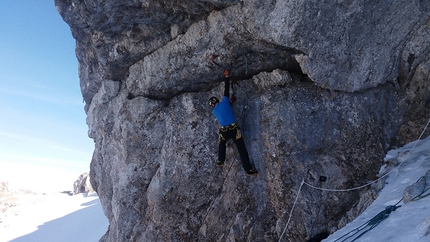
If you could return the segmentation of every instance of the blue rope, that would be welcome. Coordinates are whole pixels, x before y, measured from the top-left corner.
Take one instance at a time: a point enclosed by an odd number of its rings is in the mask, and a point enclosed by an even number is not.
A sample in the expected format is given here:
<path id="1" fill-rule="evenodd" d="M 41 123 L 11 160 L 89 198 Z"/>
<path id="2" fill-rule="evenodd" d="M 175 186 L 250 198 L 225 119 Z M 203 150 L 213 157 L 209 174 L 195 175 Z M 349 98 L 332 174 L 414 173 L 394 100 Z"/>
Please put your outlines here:
<path id="1" fill-rule="evenodd" d="M 348 239 L 352 238 L 353 237 L 367 227 L 370 227 L 355 238 L 351 241 L 351 242 L 355 241 L 369 231 L 376 227 L 380 223 L 387 218 L 388 218 L 389 214 L 394 211 L 401 206 L 397 206 L 397 205 L 401 200 L 395 205 L 392 205 L 388 206 L 381 212 L 365 223 L 353 230 L 335 240 L 334 242 L 338 241 L 343 238 L 345 238 L 341 241 L 344 242 Z"/>

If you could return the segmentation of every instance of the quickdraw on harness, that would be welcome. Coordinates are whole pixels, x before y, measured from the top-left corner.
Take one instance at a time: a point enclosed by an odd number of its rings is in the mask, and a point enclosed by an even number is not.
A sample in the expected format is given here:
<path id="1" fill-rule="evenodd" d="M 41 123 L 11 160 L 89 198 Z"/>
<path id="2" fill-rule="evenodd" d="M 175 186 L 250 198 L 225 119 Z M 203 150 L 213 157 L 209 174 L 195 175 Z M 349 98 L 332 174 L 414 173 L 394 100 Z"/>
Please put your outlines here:
<path id="1" fill-rule="evenodd" d="M 235 130 L 236 128 L 236 135 L 235 140 L 237 140 L 241 138 L 242 137 L 239 127 L 235 124 L 237 123 L 233 123 L 233 124 L 226 126 L 221 126 L 220 131 L 221 131 L 219 135 L 221 140 L 226 140 L 222 134 L 222 133 L 226 132 L 230 130 Z"/>
<path id="2" fill-rule="evenodd" d="M 237 128 L 238 127 L 235 122 L 234 124 L 233 122 L 233 124 L 226 126 L 221 126 L 220 129 L 222 132 L 225 132 L 229 130 L 233 130 Z"/>

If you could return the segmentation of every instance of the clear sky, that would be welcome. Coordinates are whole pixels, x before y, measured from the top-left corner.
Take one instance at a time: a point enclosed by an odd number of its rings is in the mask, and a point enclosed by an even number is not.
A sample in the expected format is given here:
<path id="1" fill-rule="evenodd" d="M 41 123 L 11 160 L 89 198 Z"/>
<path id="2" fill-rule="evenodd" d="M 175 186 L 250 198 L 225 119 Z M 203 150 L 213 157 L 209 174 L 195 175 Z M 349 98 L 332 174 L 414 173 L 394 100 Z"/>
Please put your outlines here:
<path id="1" fill-rule="evenodd" d="M 87 135 L 86 115 L 83 109 L 84 105 L 79 86 L 78 65 L 75 53 L 75 41 L 72 37 L 69 26 L 64 22 L 55 7 L 54 0 L 0 0 L 0 181 L 47 172 L 54 173 L 58 176 L 63 177 L 62 173 L 77 178 L 79 174 L 89 171 L 89 166 L 94 146 L 93 142 Z"/>

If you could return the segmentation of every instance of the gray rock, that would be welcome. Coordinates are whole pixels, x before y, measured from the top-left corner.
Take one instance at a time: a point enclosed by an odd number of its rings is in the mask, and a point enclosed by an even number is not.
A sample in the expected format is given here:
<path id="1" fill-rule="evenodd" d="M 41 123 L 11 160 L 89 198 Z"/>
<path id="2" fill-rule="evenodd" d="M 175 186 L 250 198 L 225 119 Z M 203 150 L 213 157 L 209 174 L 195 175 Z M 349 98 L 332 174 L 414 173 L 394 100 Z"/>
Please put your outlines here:
<path id="1" fill-rule="evenodd" d="M 4 181 L 0 182 L 0 195 L 6 194 L 10 192 L 9 187 L 9 183 L 7 182 L 2 182 Z"/>
<path id="2" fill-rule="evenodd" d="M 92 184 L 99 196 L 110 223 L 109 229 L 100 241 L 277 241 L 284 229 L 302 180 L 323 188 L 344 189 L 360 186 L 376 178 L 386 152 L 392 145 L 400 145 L 418 138 L 429 111 L 429 26 L 430 5 L 427 1 L 409 0 L 387 1 L 269 1 L 265 0 L 115 1 L 96 1 L 55 0 L 57 9 L 67 23 L 77 41 L 76 51 L 79 62 L 80 85 L 86 105 L 89 134 L 95 143 L 90 175 Z M 304 241 L 317 235 L 333 231 L 352 219 L 370 203 L 381 186 L 346 192 L 330 192 L 317 190 L 305 185 L 301 191 L 289 225 L 282 239 L 286 241 Z M 222 69 L 210 62 L 211 55 L 219 55 L 217 61 L 231 70 L 231 78 L 240 84 L 235 86 L 238 100 L 233 107 L 252 161 L 259 173 L 259 177 L 246 177 L 233 144 L 228 147 L 226 166 L 216 168 L 218 124 L 207 107 L 207 97 L 221 95 Z M 328 177 L 324 183 L 319 181 L 320 176 Z"/>
<path id="3" fill-rule="evenodd" d="M 403 202 L 406 203 L 416 200 L 421 198 L 421 196 L 428 194 L 427 189 L 429 189 L 430 185 L 430 171 L 427 171 L 425 175 L 421 177 L 418 181 L 411 185 L 405 188 L 404 192 L 403 193 Z"/>
<path id="4" fill-rule="evenodd" d="M 74 182 L 73 187 L 73 195 L 85 193 L 84 194 L 94 193 L 94 190 L 91 185 L 90 178 L 88 173 L 84 173 L 79 176 L 79 178 Z"/>

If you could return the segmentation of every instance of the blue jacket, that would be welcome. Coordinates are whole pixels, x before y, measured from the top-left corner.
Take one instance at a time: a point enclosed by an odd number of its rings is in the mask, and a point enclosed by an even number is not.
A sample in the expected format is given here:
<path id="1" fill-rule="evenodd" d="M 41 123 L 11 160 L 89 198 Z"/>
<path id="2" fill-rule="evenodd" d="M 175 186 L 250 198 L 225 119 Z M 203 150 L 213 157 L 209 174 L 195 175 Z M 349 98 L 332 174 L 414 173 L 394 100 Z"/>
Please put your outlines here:
<path id="1" fill-rule="evenodd" d="M 212 112 L 219 122 L 221 126 L 227 126 L 232 124 L 236 122 L 232 109 L 230 105 L 229 95 L 230 85 L 230 79 L 226 76 L 224 83 L 225 85 L 224 90 L 224 94 L 223 98 L 214 108 Z"/>
<path id="2" fill-rule="evenodd" d="M 219 122 L 221 126 L 227 126 L 232 124 L 236 122 L 229 100 L 228 96 L 223 96 L 223 97 L 222 101 L 215 106 L 212 112 Z"/>

